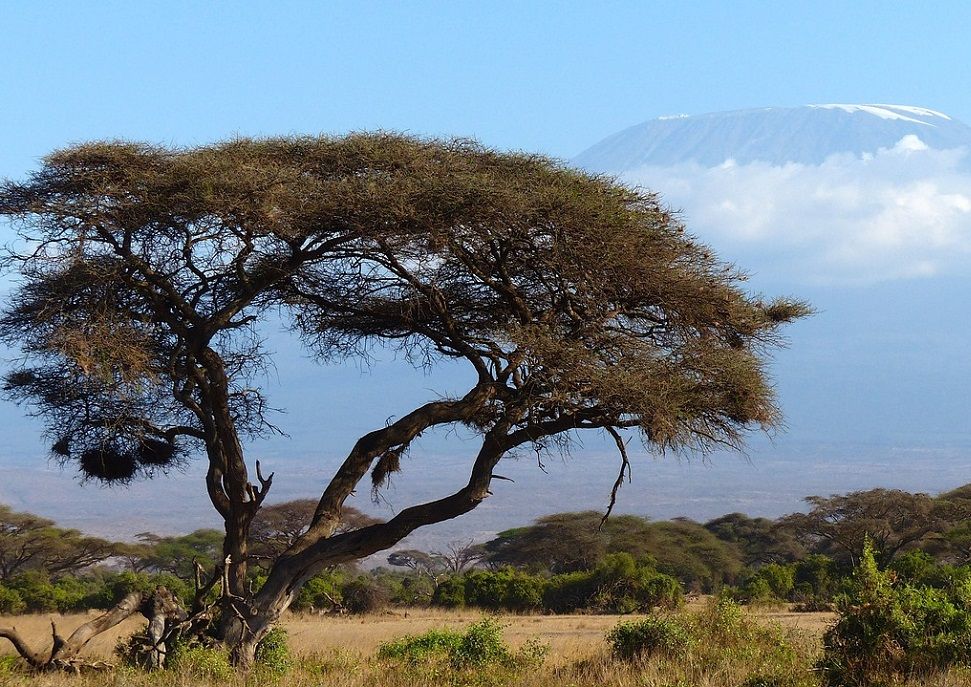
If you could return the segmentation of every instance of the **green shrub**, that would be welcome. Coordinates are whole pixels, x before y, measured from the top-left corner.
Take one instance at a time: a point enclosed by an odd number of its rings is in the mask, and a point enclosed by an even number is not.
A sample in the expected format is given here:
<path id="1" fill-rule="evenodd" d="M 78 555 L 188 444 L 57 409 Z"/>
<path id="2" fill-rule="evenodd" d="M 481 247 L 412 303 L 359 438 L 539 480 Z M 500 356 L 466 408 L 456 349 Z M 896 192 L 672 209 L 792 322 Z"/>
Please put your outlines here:
<path id="1" fill-rule="evenodd" d="M 933 557 L 929 554 L 920 550 L 913 550 L 899 555 L 892 561 L 888 567 L 895 572 L 900 580 L 909 584 L 928 585 L 933 577 L 934 570 L 937 566 Z"/>
<path id="2" fill-rule="evenodd" d="M 831 601 L 837 590 L 840 578 L 835 561 L 824 555 L 814 554 L 794 563 L 794 582 L 803 597 L 795 600 L 804 602 L 812 599 L 822 602 Z"/>
<path id="3" fill-rule="evenodd" d="M 293 667 L 294 661 L 289 646 L 287 632 L 283 627 L 275 627 L 257 644 L 255 657 L 257 666 L 269 672 L 280 675 L 285 674 Z"/>
<path id="4" fill-rule="evenodd" d="M 0 585 L 0 614 L 15 615 L 26 611 L 26 605 L 20 593 L 15 589 Z"/>
<path id="5" fill-rule="evenodd" d="M 492 610 L 526 611 L 539 608 L 542 604 L 544 590 L 548 583 L 544 578 L 511 568 L 504 568 L 497 571 L 475 570 L 465 574 L 464 602 L 469 605 Z"/>
<path id="6" fill-rule="evenodd" d="M 466 606 L 465 591 L 465 580 L 463 576 L 450 576 L 439 582 L 434 591 L 432 597 L 432 603 L 437 606 L 448 608 L 462 608 Z"/>
<path id="7" fill-rule="evenodd" d="M 419 635 L 411 635 L 379 645 L 378 655 L 380 659 L 401 661 L 413 666 L 433 666 L 435 658 L 445 662 L 454 670 L 479 669 L 488 666 L 517 670 L 540 664 L 547 653 L 549 647 L 531 639 L 517 652 L 513 652 L 502 638 L 502 626 L 495 618 L 486 618 L 469 625 L 464 632 L 445 629 L 431 630 Z"/>
<path id="8" fill-rule="evenodd" d="M 503 638 L 501 624 L 495 618 L 486 618 L 470 625 L 466 630 L 452 656 L 454 664 L 463 667 L 468 666 L 477 667 L 487 665 L 508 663 L 511 658 L 511 653 Z"/>
<path id="9" fill-rule="evenodd" d="M 908 585 L 897 581 L 895 573 L 878 569 L 871 546 L 868 542 L 846 594 L 837 599 L 838 622 L 824 635 L 824 654 L 819 664 L 828 685 L 854 687 L 927 676 L 942 672 L 954 667 L 971 665 L 971 584 L 960 584 L 953 591 Z"/>
<path id="10" fill-rule="evenodd" d="M 774 594 L 770 583 L 763 577 L 756 575 L 745 582 L 741 588 L 734 592 L 733 597 L 744 603 L 767 603 L 780 600 Z"/>
<path id="11" fill-rule="evenodd" d="M 621 622 L 608 632 L 607 639 L 615 656 L 628 661 L 646 657 L 661 656 L 677 656 L 686 654 L 693 641 L 691 627 L 681 618 L 665 616 L 649 616 L 640 620 Z"/>
<path id="12" fill-rule="evenodd" d="M 9 676 L 20 670 L 25 665 L 19 657 L 14 655 L 9 655 L 5 656 L 0 656 L 0 676 Z"/>
<path id="13" fill-rule="evenodd" d="M 412 663 L 419 663 L 433 656 L 440 655 L 450 656 L 457 651 L 462 639 L 462 634 L 448 629 L 433 629 L 419 635 L 407 635 L 401 638 L 380 644 L 378 651 L 378 658 L 396 660 Z"/>
<path id="14" fill-rule="evenodd" d="M 65 613 L 85 609 L 84 599 L 90 594 L 91 581 L 72 577 L 65 577 L 53 582 L 43 571 L 30 571 L 14 578 L 5 585 L 20 596 L 25 610 L 32 612 L 60 612 Z"/>
<path id="15" fill-rule="evenodd" d="M 197 646 L 189 647 L 180 644 L 169 656 L 167 666 L 173 670 L 191 677 L 223 682 L 229 680 L 234 673 L 229 658 L 228 652 L 222 648 L 213 648 Z"/>
<path id="16" fill-rule="evenodd" d="M 291 607 L 294 611 L 327 610 L 332 608 L 332 600 L 338 603 L 342 601 L 341 589 L 345 581 L 344 575 L 339 571 L 327 571 L 313 577 L 304 584 Z"/>
<path id="17" fill-rule="evenodd" d="M 683 593 L 680 583 L 673 578 L 638 562 L 628 553 L 609 554 L 591 571 L 577 572 L 554 576 L 548 583 L 544 597 L 544 605 L 548 610 L 561 613 L 583 609 L 609 613 L 629 613 L 649 610 L 655 607 L 674 608 L 683 601 Z"/>

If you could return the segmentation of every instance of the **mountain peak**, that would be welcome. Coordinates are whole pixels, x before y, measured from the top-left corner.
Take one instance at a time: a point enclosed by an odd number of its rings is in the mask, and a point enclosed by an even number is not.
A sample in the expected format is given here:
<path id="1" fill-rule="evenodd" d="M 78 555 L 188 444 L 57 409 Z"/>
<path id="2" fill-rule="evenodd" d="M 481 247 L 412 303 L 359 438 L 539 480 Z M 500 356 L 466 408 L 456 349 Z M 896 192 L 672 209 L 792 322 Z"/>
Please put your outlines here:
<path id="1" fill-rule="evenodd" d="M 574 162 L 591 171 L 620 173 L 646 166 L 664 166 L 689 162 L 712 166 L 732 160 L 740 164 L 754 162 L 819 164 L 831 155 L 845 153 L 860 155 L 895 146 L 905 136 L 915 136 L 927 147 L 941 149 L 971 146 L 971 127 L 941 112 L 921 106 L 882 104 L 842 104 L 834 103 L 789 107 L 768 107 L 693 115 L 680 114 L 663 116 L 626 129 L 602 140 L 576 157 Z"/>

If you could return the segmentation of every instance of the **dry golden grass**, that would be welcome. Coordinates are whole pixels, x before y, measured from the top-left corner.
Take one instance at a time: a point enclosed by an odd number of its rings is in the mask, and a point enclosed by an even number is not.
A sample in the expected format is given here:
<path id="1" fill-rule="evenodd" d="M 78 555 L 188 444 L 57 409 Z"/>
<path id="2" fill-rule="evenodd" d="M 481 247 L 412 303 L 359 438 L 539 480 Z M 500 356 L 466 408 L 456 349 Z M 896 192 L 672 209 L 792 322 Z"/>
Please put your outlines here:
<path id="1" fill-rule="evenodd" d="M 426 687 L 441 685 L 448 687 L 722 687 L 738 687 L 760 672 L 758 654 L 746 655 L 742 646 L 739 655 L 701 652 L 682 659 L 654 659 L 632 664 L 611 659 L 603 635 L 626 616 L 573 615 L 569 616 L 501 616 L 506 641 L 516 648 L 532 637 L 550 644 L 550 653 L 543 665 L 526 670 L 482 669 L 476 671 L 458 672 L 421 665 L 413 667 L 376 660 L 376 649 L 382 642 L 434 628 L 463 628 L 482 617 L 481 612 L 411 609 L 360 617 L 288 616 L 284 624 L 299 665 L 282 677 L 259 672 L 246 677 L 225 672 L 209 674 L 174 670 L 150 673 L 121 668 L 113 673 L 94 673 L 76 676 L 61 673 L 36 675 L 0 670 L 0 687 Z M 801 686 L 817 687 L 817 678 L 810 668 L 818 654 L 821 632 L 832 619 L 831 614 L 817 613 L 804 614 L 769 608 L 748 613 L 760 623 L 780 628 L 771 635 L 779 637 L 796 652 L 791 661 L 777 664 L 791 668 Z M 35 642 L 49 641 L 50 628 L 47 616 L 24 616 L 0 619 L 0 624 L 15 624 Z M 133 619 L 93 642 L 86 654 L 92 658 L 109 658 L 116 640 L 136 630 L 142 624 Z M 924 683 L 908 683 L 908 687 L 971 687 L 971 675 L 953 672 Z M 56 618 L 60 632 L 66 633 L 90 616 L 78 615 Z M 696 599 L 687 610 L 700 613 L 705 601 Z"/>
<path id="2" fill-rule="evenodd" d="M 484 616 L 481 611 L 414 608 L 369 615 L 340 617 L 290 614 L 284 621 L 292 649 L 298 657 L 309 657 L 342 649 L 362 656 L 371 654 L 383 642 L 408 634 L 420 633 L 433 628 L 460 628 Z M 511 646 L 518 647 L 529 638 L 537 638 L 551 646 L 550 659 L 572 659 L 590 654 L 601 647 L 605 633 L 621 620 L 632 616 L 604 615 L 503 615 L 502 620 L 506 628 L 504 634 Z M 33 644 L 42 645 L 51 639 L 51 619 L 55 621 L 60 634 L 64 636 L 97 613 L 58 615 L 41 614 L 10 617 L 0 616 L 0 626 L 15 626 Z M 820 636 L 834 616 L 827 613 L 796 613 L 781 607 L 755 610 L 752 614 L 761 621 L 801 630 Z M 145 625 L 145 620 L 131 618 L 112 630 L 97 637 L 86 647 L 82 655 L 88 658 L 110 659 L 118 639 L 129 636 Z M 686 606 L 690 612 L 704 608 L 705 599 L 694 599 Z M 0 640 L 0 655 L 14 654 L 13 648 L 4 640 Z"/>

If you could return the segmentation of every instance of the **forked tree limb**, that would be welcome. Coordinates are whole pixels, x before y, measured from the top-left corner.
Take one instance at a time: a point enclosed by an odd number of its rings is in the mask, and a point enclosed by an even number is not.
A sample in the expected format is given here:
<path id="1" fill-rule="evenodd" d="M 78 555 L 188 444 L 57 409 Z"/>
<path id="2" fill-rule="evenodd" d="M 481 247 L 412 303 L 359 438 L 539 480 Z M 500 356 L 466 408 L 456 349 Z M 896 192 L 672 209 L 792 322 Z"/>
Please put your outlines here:
<path id="1" fill-rule="evenodd" d="M 65 669 L 78 670 L 77 657 L 91 639 L 119 624 L 136 613 L 140 613 L 151 619 L 159 615 L 170 615 L 177 616 L 182 611 L 172 602 L 171 595 L 163 586 L 150 593 L 140 592 L 132 592 L 105 613 L 81 625 L 66 640 L 59 636 L 52 620 L 52 644 L 49 649 L 39 650 L 31 646 L 13 627 L 0 629 L 0 637 L 8 639 L 22 658 L 33 668 L 37 670 Z"/>

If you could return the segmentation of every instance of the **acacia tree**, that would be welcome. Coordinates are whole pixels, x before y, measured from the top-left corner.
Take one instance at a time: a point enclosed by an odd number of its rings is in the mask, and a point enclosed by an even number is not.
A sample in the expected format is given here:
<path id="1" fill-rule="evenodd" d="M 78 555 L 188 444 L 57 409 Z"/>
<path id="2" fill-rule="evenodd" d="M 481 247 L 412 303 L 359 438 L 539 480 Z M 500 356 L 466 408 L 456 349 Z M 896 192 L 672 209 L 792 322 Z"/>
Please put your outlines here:
<path id="1" fill-rule="evenodd" d="M 637 430 L 654 449 L 707 449 L 718 444 L 738 446 L 747 427 L 772 427 L 779 418 L 763 368 L 765 348 L 776 344 L 779 326 L 808 312 L 800 302 L 783 299 L 766 302 L 742 291 L 742 275 L 691 238 L 656 197 L 538 156 L 495 152 L 470 142 L 425 140 L 382 134 L 238 141 L 187 150 L 130 143 L 94 143 L 56 152 L 27 180 L 0 188 L 0 213 L 19 220 L 26 248 L 6 261 L 21 279 L 0 322 L 2 339 L 24 351 L 25 364 L 7 376 L 7 391 L 47 421 L 55 453 L 98 480 L 122 481 L 153 474 L 198 452 L 209 462 L 205 489 L 225 524 L 226 596 L 214 633 L 232 648 L 235 661 L 246 665 L 258 643 L 315 572 L 391 547 L 416 528 L 465 514 L 487 498 L 498 460 L 519 446 L 547 444 L 584 428 L 609 432 L 622 454 L 621 482 L 628 463 L 622 430 Z M 444 358 L 465 360 L 476 379 L 462 396 L 432 400 L 358 439 L 323 490 L 308 527 L 276 558 L 261 589 L 251 593 L 245 585 L 250 529 L 273 481 L 256 462 L 253 480 L 244 450 L 246 439 L 274 431 L 254 375 L 268 362 L 256 332 L 262 320 L 280 310 L 309 348 L 326 361 L 356 356 L 377 342 L 400 348 L 427 365 Z M 400 467 L 400 456 L 422 432 L 458 423 L 479 432 L 466 486 L 437 500 L 405 508 L 387 521 L 340 532 L 344 501 L 369 474 L 377 487 Z"/>
<path id="2" fill-rule="evenodd" d="M 254 553 L 265 560 L 272 561 L 296 541 L 308 527 L 313 517 L 317 504 L 316 499 L 297 499 L 262 507 L 252 521 L 250 529 L 250 543 Z M 350 506 L 343 506 L 341 514 L 341 523 L 335 533 L 357 529 L 381 521 Z"/>
<path id="3" fill-rule="evenodd" d="M 53 576 L 75 573 L 115 555 L 116 550 L 113 544 L 103 539 L 83 536 L 79 531 L 56 527 L 52 521 L 30 513 L 15 512 L 8 506 L 0 504 L 0 582 L 6 582 L 16 575 L 28 570 L 41 570 Z"/>
<path id="4" fill-rule="evenodd" d="M 780 520 L 781 526 L 790 531 L 808 548 L 814 552 L 827 554 L 851 565 L 857 565 L 869 540 L 875 559 L 882 566 L 886 566 L 901 552 L 937 538 L 952 518 L 960 517 L 954 506 L 946 500 L 939 500 L 923 493 L 914 493 L 893 489 L 878 488 L 827 497 L 809 496 L 804 499 L 810 507 L 809 513 L 794 513 Z"/>

